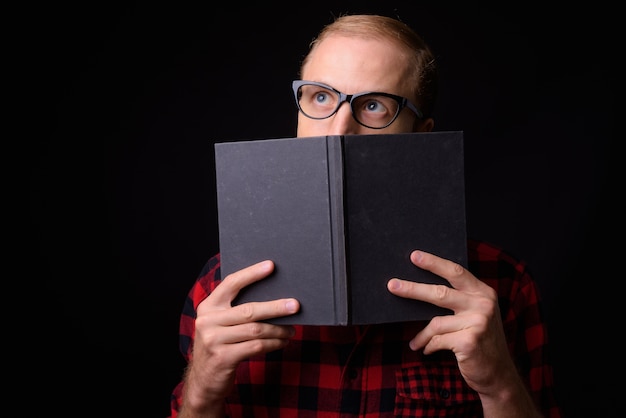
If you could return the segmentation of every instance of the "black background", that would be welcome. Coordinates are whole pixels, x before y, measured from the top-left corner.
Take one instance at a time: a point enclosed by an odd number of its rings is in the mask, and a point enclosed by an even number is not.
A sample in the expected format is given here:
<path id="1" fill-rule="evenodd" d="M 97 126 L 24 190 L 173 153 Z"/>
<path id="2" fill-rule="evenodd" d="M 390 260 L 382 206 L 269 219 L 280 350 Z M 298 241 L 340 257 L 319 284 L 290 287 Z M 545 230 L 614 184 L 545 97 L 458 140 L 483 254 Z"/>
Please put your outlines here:
<path id="1" fill-rule="evenodd" d="M 30 60 L 28 85 L 35 88 L 38 135 L 28 141 L 30 176 L 30 280 L 20 289 L 30 297 L 19 316 L 29 320 L 25 329 L 35 343 L 23 343 L 35 368 L 26 383 L 37 387 L 38 401 L 31 405 L 78 416 L 108 415 L 164 417 L 169 413 L 169 394 L 183 373 L 184 363 L 178 349 L 178 321 L 184 299 L 206 259 L 218 250 L 212 148 L 215 141 L 290 136 L 295 133 L 296 110 L 291 98 L 290 81 L 297 77 L 299 62 L 317 30 L 341 12 L 376 12 L 399 17 L 417 29 L 433 48 L 441 69 L 441 87 L 435 130 L 464 130 L 466 143 L 467 209 L 469 236 L 494 242 L 528 262 L 542 292 L 554 352 L 555 380 L 567 417 L 618 416 L 623 392 L 623 358 L 616 283 L 623 279 L 620 192 L 614 125 L 617 56 L 622 55 L 617 41 L 616 12 L 598 3 L 583 8 L 507 3 L 497 8 L 478 5 L 431 5 L 426 2 L 339 2 L 251 6 L 236 2 L 212 6 L 183 2 L 159 4 L 137 2 L 46 5 L 29 10 L 20 36 L 34 41 L 21 51 Z"/>

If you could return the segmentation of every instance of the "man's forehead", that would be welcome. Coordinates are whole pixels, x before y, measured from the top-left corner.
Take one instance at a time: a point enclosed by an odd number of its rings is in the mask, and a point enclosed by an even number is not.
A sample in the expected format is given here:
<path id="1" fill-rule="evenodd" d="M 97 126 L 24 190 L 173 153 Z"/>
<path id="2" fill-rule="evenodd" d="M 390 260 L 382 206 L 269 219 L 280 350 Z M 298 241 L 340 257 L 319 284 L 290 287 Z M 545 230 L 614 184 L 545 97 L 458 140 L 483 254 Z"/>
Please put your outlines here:
<path id="1" fill-rule="evenodd" d="M 388 40 L 369 38 L 333 35 L 320 42 L 311 53 L 302 69 L 302 79 L 326 83 L 343 92 L 348 94 L 366 91 L 383 91 L 396 94 L 405 95 L 413 89 L 407 84 L 409 65 L 403 50 L 397 45 Z"/>

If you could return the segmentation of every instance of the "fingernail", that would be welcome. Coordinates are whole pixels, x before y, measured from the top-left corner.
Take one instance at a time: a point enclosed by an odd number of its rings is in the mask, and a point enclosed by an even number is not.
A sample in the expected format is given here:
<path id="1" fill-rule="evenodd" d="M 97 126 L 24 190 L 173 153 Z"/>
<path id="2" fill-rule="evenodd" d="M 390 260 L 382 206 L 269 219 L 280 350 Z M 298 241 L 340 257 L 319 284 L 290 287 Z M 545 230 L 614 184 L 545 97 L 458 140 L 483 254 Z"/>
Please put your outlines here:
<path id="1" fill-rule="evenodd" d="M 285 305 L 287 311 L 292 313 L 297 311 L 297 305 L 296 301 L 292 300 L 288 300 Z"/>
<path id="2" fill-rule="evenodd" d="M 260 267 L 264 270 L 267 271 L 271 270 L 272 266 L 272 262 L 269 260 L 267 260 L 260 263 Z"/>

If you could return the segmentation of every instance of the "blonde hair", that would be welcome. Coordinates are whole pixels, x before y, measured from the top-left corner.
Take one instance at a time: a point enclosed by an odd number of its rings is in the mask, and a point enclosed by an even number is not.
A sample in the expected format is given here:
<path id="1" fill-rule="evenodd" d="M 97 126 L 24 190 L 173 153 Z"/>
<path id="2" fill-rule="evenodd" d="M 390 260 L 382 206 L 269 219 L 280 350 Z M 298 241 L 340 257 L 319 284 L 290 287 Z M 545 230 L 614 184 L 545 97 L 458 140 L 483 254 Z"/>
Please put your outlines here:
<path id="1" fill-rule="evenodd" d="M 309 51 L 302 61 L 301 70 L 307 63 L 312 52 L 318 44 L 331 35 L 353 36 L 365 38 L 384 39 L 388 40 L 395 44 L 407 54 L 412 69 L 411 82 L 418 106 L 423 113 L 425 117 L 430 117 L 433 111 L 437 92 L 437 70 L 434 56 L 430 48 L 422 38 L 411 28 L 399 20 L 387 16 L 363 14 L 356 15 L 343 15 L 338 17 L 331 23 L 323 27 L 317 36 L 310 44 Z"/>

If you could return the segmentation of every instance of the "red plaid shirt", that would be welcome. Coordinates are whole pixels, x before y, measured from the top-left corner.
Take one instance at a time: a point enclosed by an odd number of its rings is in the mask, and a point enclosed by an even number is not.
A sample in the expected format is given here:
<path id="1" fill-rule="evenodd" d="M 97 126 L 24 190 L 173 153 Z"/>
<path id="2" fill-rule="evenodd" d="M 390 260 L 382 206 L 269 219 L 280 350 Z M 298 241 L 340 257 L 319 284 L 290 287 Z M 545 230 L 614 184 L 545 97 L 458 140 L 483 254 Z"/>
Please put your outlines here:
<path id="1" fill-rule="evenodd" d="M 482 417 L 482 408 L 478 394 L 464 382 L 452 351 L 441 351 L 427 356 L 410 350 L 408 342 L 426 323 L 403 323 L 348 327 L 296 326 L 297 333 L 286 348 L 243 361 L 238 368 L 234 390 L 225 401 L 228 417 L 297 417 L 301 418 L 360 417 Z M 469 240 L 468 244 L 469 270 L 497 291 L 505 331 L 511 353 L 537 405 L 547 418 L 561 417 L 561 411 L 554 398 L 552 368 L 548 357 L 546 328 L 540 311 L 538 290 L 525 265 L 492 245 Z M 219 254 L 209 260 L 187 298 L 180 322 L 180 348 L 186 360 L 191 354 L 197 305 L 220 283 Z M 171 399 L 171 418 L 175 418 L 181 401 L 182 381 L 174 389 Z"/>

